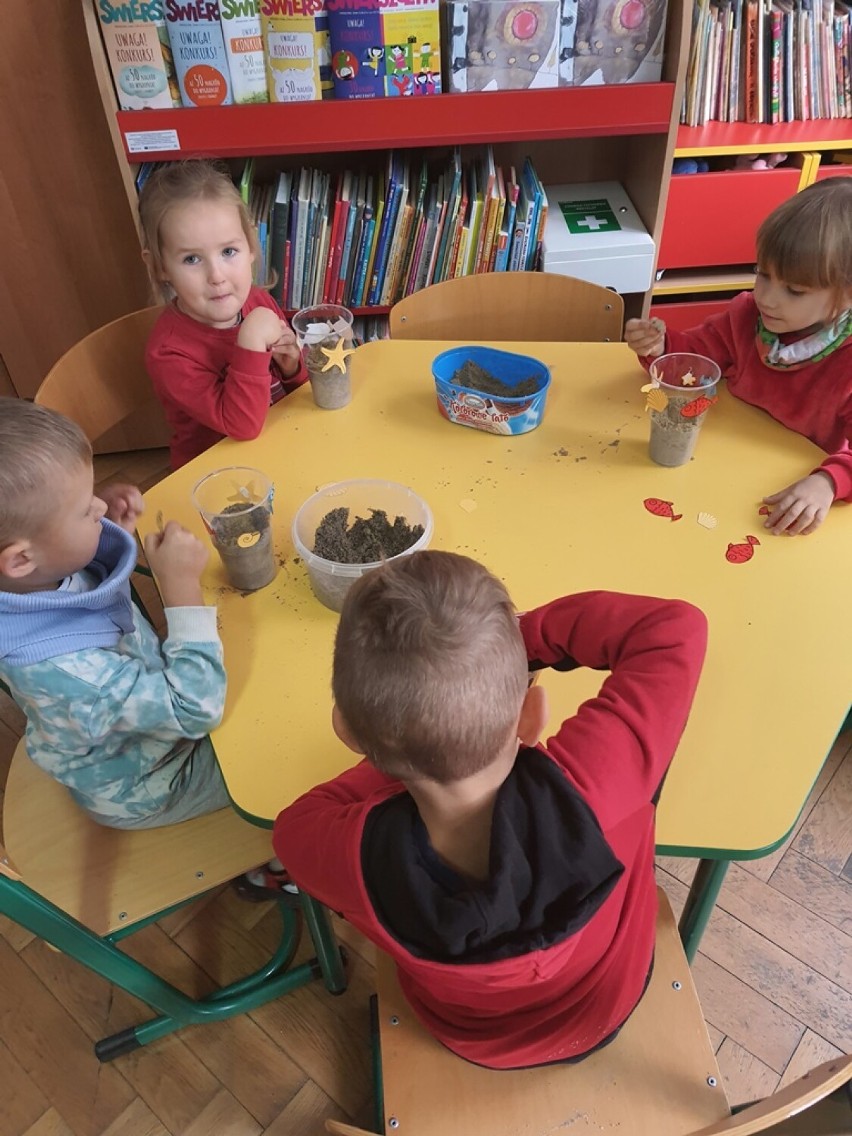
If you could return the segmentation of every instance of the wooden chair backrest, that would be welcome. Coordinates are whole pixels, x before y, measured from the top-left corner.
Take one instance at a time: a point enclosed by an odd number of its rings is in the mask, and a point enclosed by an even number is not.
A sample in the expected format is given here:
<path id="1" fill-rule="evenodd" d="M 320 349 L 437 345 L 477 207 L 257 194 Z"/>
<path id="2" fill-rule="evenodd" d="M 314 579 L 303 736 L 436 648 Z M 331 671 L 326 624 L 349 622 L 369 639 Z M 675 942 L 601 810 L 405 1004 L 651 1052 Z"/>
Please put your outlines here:
<path id="1" fill-rule="evenodd" d="M 561 274 L 529 272 L 502 272 L 469 276 L 445 281 L 414 293 L 394 305 L 390 314 L 390 335 L 392 339 L 442 339 L 473 343 L 500 341 L 543 341 L 566 342 L 620 341 L 623 328 L 623 300 L 618 294 L 598 285 Z"/>
<path id="2" fill-rule="evenodd" d="M 400 1132 L 415 1136 L 445 1136 L 450 1131 L 472 1136 L 505 1136 L 522 1132 L 527 1136 L 547 1136 L 575 1121 L 577 1131 L 622 1131 L 633 1136 L 679 1136 L 730 1115 L 704 1021 L 668 901 L 661 892 L 653 977 L 644 997 L 613 1043 L 577 1065 L 555 1065 L 517 1071 L 498 1071 L 473 1065 L 455 1056 L 426 1032 L 414 1015 L 400 989 L 392 962 L 380 952 L 377 961 L 378 1009 L 386 1123 L 395 1116 Z"/>
<path id="3" fill-rule="evenodd" d="M 140 441 L 136 449 L 168 444 L 168 430 L 144 363 L 145 346 L 151 330 L 162 309 L 159 305 L 128 314 L 92 332 L 73 346 L 55 363 L 36 392 L 34 402 L 60 412 L 75 421 L 93 444 L 132 416 L 142 423 L 137 438 L 131 438 L 129 442 Z"/>
<path id="4" fill-rule="evenodd" d="M 172 826 L 134 831 L 107 828 L 92 821 L 74 802 L 67 790 L 30 761 L 22 741 L 15 750 L 6 786 L 3 808 L 3 834 L 12 869 L 2 873 L 21 880 L 31 888 L 100 936 L 157 913 L 231 879 L 272 856 L 270 833 L 243 820 L 230 808 Z"/>

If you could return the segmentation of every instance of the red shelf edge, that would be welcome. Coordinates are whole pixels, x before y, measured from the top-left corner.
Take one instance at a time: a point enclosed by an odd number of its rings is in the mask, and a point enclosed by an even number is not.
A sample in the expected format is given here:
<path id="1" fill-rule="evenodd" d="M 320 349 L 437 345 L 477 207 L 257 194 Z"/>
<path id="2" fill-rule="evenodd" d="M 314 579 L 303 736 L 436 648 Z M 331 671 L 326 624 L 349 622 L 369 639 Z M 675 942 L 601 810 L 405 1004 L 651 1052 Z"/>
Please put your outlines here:
<path id="1" fill-rule="evenodd" d="M 791 145 L 799 146 L 809 144 L 816 146 L 826 143 L 852 147 L 852 118 L 837 118 L 770 124 L 708 122 L 702 126 L 692 127 L 680 125 L 677 132 L 675 153 L 729 146 L 753 146 L 755 150 L 776 149 Z"/>
<path id="2" fill-rule="evenodd" d="M 670 82 L 437 96 L 425 98 L 253 105 L 237 107 L 126 111 L 117 111 L 117 122 L 130 162 L 209 156 L 230 157 L 357 151 L 398 147 L 445 145 L 616 135 L 667 133 L 675 87 Z M 125 132 L 177 131 L 179 150 L 129 152 Z"/>

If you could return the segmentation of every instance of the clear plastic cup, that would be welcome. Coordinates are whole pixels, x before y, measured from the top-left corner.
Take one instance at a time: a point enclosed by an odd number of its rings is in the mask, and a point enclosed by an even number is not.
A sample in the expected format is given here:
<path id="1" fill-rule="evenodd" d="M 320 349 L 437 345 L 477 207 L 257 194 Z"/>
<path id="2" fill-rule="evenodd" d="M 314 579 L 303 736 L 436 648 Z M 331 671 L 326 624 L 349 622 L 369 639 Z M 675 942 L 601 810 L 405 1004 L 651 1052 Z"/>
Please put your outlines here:
<path id="1" fill-rule="evenodd" d="M 274 487 L 265 474 L 255 468 L 234 466 L 219 469 L 205 476 L 194 487 L 192 497 L 222 562 L 229 581 L 235 589 L 248 592 L 263 588 L 274 579 L 277 570 L 271 526 Z"/>
<path id="2" fill-rule="evenodd" d="M 716 388 L 721 375 L 720 367 L 707 357 L 690 353 L 671 353 L 659 357 L 650 365 L 650 376 L 667 398 L 667 405 L 662 409 L 653 408 L 650 412 L 651 421 L 649 451 L 650 459 L 661 466 L 674 467 L 684 465 L 692 458 L 698 435 L 708 409 L 716 400 Z"/>
<path id="3" fill-rule="evenodd" d="M 342 340 L 345 347 L 351 347 L 353 340 L 353 315 L 347 308 L 337 305 L 327 304 L 302 309 L 294 315 L 291 322 L 310 382 L 314 400 L 317 406 L 327 409 L 341 408 L 351 401 L 351 386 L 349 372 L 349 355 L 338 363 L 329 358 L 325 351 L 332 351 Z"/>
<path id="4" fill-rule="evenodd" d="M 347 593 L 352 584 L 365 573 L 385 562 L 427 548 L 434 528 L 432 514 L 426 502 L 407 486 L 388 481 L 375 479 L 359 479 L 330 484 L 324 487 L 305 501 L 296 514 L 292 526 L 292 538 L 298 554 L 306 564 L 312 589 L 317 599 L 332 610 L 340 612 Z M 421 525 L 424 531 L 409 547 L 393 555 L 363 563 L 350 563 L 321 557 L 314 552 L 318 528 L 329 513 L 339 508 L 348 509 L 347 527 L 358 518 L 369 519 L 375 510 L 384 510 L 390 522 L 400 516 L 411 526 Z"/>

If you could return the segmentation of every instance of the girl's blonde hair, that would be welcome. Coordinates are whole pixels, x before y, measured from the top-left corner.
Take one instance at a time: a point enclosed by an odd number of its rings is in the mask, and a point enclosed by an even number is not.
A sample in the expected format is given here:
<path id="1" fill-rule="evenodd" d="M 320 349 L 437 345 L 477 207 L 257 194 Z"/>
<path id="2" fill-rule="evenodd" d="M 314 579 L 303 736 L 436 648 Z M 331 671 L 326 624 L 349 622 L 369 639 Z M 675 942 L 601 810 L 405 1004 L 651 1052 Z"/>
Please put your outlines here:
<path id="1" fill-rule="evenodd" d="M 161 229 L 164 218 L 172 207 L 194 202 L 219 202 L 231 204 L 237 208 L 242 229 L 256 262 L 260 263 L 260 249 L 256 231 L 250 219 L 246 205 L 224 166 L 206 160 L 189 160 L 167 164 L 154 171 L 144 184 L 139 196 L 138 209 L 143 238 L 143 250 L 149 254 L 145 259 L 155 298 L 169 301 L 173 293 L 169 285 L 162 279 L 163 273 L 161 242 Z"/>
<path id="2" fill-rule="evenodd" d="M 810 186 L 781 204 L 764 221 L 758 230 L 757 243 L 758 268 L 762 271 L 770 271 L 787 284 L 816 289 L 831 289 L 835 295 L 835 303 L 838 312 L 849 303 L 846 296 L 852 289 L 852 177 L 837 176 Z"/>

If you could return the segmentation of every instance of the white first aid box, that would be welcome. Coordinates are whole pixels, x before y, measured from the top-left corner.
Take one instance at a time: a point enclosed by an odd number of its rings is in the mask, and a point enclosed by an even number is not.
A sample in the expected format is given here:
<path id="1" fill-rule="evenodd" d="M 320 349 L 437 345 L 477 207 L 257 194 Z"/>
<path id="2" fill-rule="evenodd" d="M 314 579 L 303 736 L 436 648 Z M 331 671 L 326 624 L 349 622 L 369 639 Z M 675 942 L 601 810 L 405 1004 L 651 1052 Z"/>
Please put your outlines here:
<path id="1" fill-rule="evenodd" d="M 620 293 L 645 292 L 651 285 L 654 261 L 654 243 L 621 184 L 613 181 L 545 186 L 548 203 L 548 213 L 542 240 L 542 267 L 544 271 L 572 276 L 613 289 Z"/>

